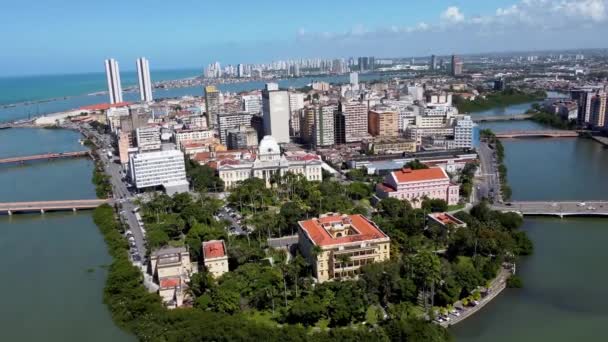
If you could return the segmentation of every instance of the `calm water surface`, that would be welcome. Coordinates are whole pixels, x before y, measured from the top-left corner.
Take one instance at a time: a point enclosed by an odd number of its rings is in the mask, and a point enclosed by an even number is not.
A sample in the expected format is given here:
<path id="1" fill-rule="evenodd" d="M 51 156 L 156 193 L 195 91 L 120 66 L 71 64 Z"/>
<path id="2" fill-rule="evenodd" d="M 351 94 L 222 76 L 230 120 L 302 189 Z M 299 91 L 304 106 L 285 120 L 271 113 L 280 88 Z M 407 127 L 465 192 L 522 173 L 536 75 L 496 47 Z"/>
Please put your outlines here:
<path id="1" fill-rule="evenodd" d="M 604 331 L 608 323 L 608 273 L 604 264 L 608 257 L 608 219 L 574 218 L 561 219 L 553 218 L 525 218 L 524 228 L 536 246 L 534 255 L 522 259 L 518 266 L 518 273 L 524 280 L 524 289 L 508 289 L 479 313 L 451 329 L 457 341 L 475 342 L 490 341 L 607 341 Z M 509 182 L 513 190 L 513 200 L 571 200 L 608 199 L 608 150 L 591 140 L 577 139 L 513 139 L 504 141 Z M 508 122 L 483 125 L 496 131 L 545 128 L 531 122 Z"/>
<path id="2" fill-rule="evenodd" d="M 103 238 L 94 224 L 89 210 L 75 213 L 55 213 L 0 216 L 0 293 L 5 294 L 0 307 L 0 328 L 2 341 L 100 341 L 133 341 L 136 339 L 115 326 L 106 307 L 102 302 L 103 288 L 107 274 L 105 267 L 111 262 Z M 87 159 L 72 159 L 13 166 L 0 166 L 0 201 L 56 200 L 82 198 L 95 198 L 94 188 L 90 181 L 93 163 Z M 0 131 L 0 157 L 57 151 L 78 150 L 84 148 L 78 144 L 79 135 L 75 132 L 60 130 L 10 129 Z"/>

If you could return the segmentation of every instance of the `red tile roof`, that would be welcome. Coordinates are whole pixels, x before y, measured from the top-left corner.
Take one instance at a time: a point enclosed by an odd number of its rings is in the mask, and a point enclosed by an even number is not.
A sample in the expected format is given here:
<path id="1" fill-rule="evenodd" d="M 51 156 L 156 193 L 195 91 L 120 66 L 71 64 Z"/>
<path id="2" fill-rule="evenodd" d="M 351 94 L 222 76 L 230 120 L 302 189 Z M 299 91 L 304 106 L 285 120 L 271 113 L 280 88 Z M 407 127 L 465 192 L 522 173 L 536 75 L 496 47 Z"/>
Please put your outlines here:
<path id="1" fill-rule="evenodd" d="M 167 278 L 163 278 L 159 279 L 160 287 L 161 288 L 173 288 L 178 287 L 181 285 L 181 281 L 180 277 L 165 277 Z"/>
<path id="2" fill-rule="evenodd" d="M 322 246 L 326 246 L 344 244 L 371 240 L 388 237 L 382 231 L 375 226 L 372 222 L 362 215 L 347 215 L 343 216 L 338 214 L 328 216 L 299 222 L 300 227 L 305 232 L 315 245 Z M 334 238 L 328 232 L 322 225 L 329 225 L 332 223 L 350 223 L 351 227 L 357 232 L 356 234 Z"/>
<path id="3" fill-rule="evenodd" d="M 114 108 L 127 106 L 132 104 L 132 102 L 121 102 L 119 103 L 112 104 L 106 103 L 98 104 L 86 106 L 79 108 L 82 110 L 90 110 L 92 111 L 107 110 L 110 108 Z"/>
<path id="4" fill-rule="evenodd" d="M 224 248 L 224 244 L 223 240 L 211 240 L 213 241 L 209 241 L 203 242 L 203 251 L 204 259 L 217 258 L 223 257 L 226 256 L 226 252 Z"/>
<path id="5" fill-rule="evenodd" d="M 414 170 L 407 168 L 392 172 L 392 174 L 395 178 L 398 183 L 418 182 L 422 181 L 445 180 L 449 180 L 449 178 L 445 172 L 441 168 L 437 167 L 431 167 L 433 168 Z"/>

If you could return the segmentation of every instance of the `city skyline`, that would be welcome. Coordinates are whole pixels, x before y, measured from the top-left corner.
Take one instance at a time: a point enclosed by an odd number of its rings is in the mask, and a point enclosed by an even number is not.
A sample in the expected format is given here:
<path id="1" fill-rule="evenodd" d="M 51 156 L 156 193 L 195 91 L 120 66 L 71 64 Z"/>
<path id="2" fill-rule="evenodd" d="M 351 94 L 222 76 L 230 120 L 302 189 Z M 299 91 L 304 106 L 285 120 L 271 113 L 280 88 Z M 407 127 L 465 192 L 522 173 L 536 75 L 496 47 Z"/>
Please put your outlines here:
<path id="1" fill-rule="evenodd" d="M 165 5 L 153 4 L 137 11 L 129 11 L 135 4 L 121 4 L 126 9 L 119 12 L 110 11 L 107 3 L 84 7 L 71 0 L 50 10 L 43 18 L 34 13 L 25 17 L 11 14 L 23 13 L 25 4 L 5 4 L 0 28 L 7 37 L 20 37 L 5 39 L 5 45 L 11 46 L 11 52 L 0 56 L 0 76 L 98 72 L 97 61 L 103 59 L 132 60 L 144 54 L 160 69 L 198 68 L 217 60 L 227 64 L 268 62 L 273 60 L 316 57 L 325 58 L 366 55 L 383 57 L 440 55 L 531 50 L 602 48 L 597 38 L 608 31 L 607 0 L 501 0 L 490 3 L 482 1 L 440 1 L 429 3 L 407 3 L 388 1 L 382 9 L 371 11 L 364 4 L 345 7 L 341 4 L 328 4 L 315 0 L 310 1 L 307 8 L 314 8 L 301 17 L 295 5 L 271 2 L 251 7 L 240 1 L 229 9 L 219 4 L 182 3 L 181 8 L 186 9 L 173 18 L 167 18 Z M 81 29 L 75 30 L 57 26 L 61 19 L 69 20 Z M 109 17 L 115 18 L 116 26 L 99 25 Z M 226 25 L 226 16 L 239 21 L 239 25 Z M 227 14 L 198 16 L 201 9 L 206 13 Z M 40 59 L 40 51 L 53 58 Z M 37 30 L 41 25 L 48 28 L 44 33 Z M 560 35 L 560 41 L 550 38 Z M 162 21 L 162 27 L 155 24 Z M 335 16 L 339 12 L 346 15 Z"/>

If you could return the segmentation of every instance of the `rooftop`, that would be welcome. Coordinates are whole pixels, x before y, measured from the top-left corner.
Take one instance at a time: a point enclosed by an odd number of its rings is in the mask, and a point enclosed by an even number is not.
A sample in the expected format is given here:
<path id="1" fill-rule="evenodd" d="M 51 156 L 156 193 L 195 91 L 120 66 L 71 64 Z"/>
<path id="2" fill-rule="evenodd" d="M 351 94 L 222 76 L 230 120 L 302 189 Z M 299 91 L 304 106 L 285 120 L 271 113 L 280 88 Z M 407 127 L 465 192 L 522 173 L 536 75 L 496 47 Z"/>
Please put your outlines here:
<path id="1" fill-rule="evenodd" d="M 452 215 L 448 213 L 432 213 L 428 215 L 428 216 L 439 223 L 445 226 L 449 224 L 451 224 L 455 226 L 459 226 L 466 225 L 465 223 Z"/>
<path id="2" fill-rule="evenodd" d="M 107 110 L 110 108 L 113 108 L 124 107 L 132 104 L 132 102 L 120 102 L 118 103 L 113 104 L 107 103 L 97 104 L 86 106 L 79 108 L 82 110 L 88 110 L 92 111 Z"/>
<path id="3" fill-rule="evenodd" d="M 205 241 L 202 246 L 203 250 L 204 259 L 208 259 L 219 258 L 226 256 L 226 253 L 223 240 L 213 240 L 209 241 Z"/>
<path id="4" fill-rule="evenodd" d="M 159 284 L 161 289 L 171 288 L 180 287 L 181 285 L 181 279 L 178 275 L 177 277 L 167 277 L 159 279 Z"/>
<path id="5" fill-rule="evenodd" d="M 374 223 L 362 215 L 344 215 L 331 213 L 326 216 L 319 218 L 315 218 L 299 222 L 301 229 L 305 232 L 315 245 L 322 246 L 327 246 L 345 244 L 356 242 L 366 241 L 384 238 L 388 238 Z M 346 226 L 352 229 L 349 229 L 347 235 L 343 236 L 333 237 L 328 230 L 335 226 L 341 227 Z"/>
<path id="6" fill-rule="evenodd" d="M 449 180 L 449 178 L 443 169 L 438 167 L 434 167 L 426 169 L 413 170 L 409 168 L 404 168 L 400 170 L 394 171 L 392 173 L 393 176 L 398 183 L 419 182 L 423 181 L 444 180 Z"/>

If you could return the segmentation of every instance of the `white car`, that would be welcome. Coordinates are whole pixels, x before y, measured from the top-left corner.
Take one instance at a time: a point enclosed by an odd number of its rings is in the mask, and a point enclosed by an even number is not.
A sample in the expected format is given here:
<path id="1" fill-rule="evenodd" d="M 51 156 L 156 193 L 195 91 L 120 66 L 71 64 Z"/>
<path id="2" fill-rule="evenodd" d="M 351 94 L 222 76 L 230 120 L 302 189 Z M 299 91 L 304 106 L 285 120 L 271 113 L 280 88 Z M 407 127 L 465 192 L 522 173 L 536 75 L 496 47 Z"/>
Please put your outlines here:
<path id="1" fill-rule="evenodd" d="M 585 202 L 582 202 L 578 203 L 579 208 L 580 207 L 582 207 L 586 206 L 586 203 Z"/>

